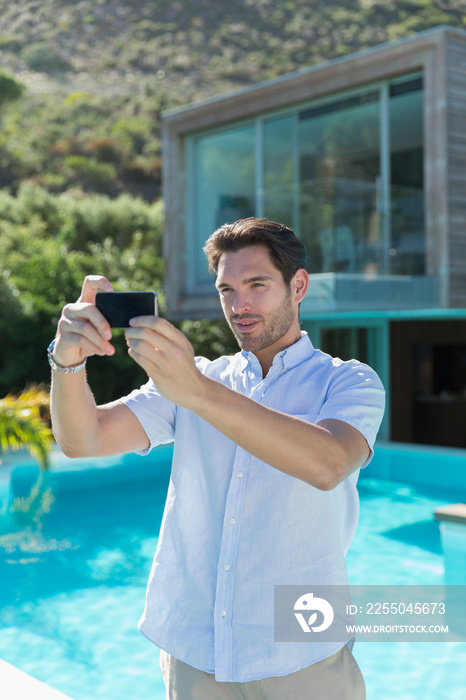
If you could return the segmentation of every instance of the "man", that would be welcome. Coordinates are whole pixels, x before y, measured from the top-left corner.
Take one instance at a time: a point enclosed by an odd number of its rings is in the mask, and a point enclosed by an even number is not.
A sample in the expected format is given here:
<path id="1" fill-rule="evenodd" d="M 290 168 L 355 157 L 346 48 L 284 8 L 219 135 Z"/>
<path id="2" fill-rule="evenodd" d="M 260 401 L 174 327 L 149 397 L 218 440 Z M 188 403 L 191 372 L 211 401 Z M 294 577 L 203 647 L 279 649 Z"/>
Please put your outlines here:
<path id="1" fill-rule="evenodd" d="M 212 234 L 205 247 L 226 318 L 240 346 L 239 354 L 211 361 L 195 357 L 188 339 L 165 319 L 154 317 L 135 318 L 126 333 L 130 356 L 148 373 L 148 384 L 126 397 L 105 406 L 96 406 L 81 367 L 89 355 L 112 355 L 111 329 L 95 307 L 96 290 L 113 288 L 105 277 L 86 277 L 79 301 L 64 308 L 52 351 L 52 418 L 56 440 L 69 456 L 107 455 L 132 451 L 145 452 L 155 445 L 175 441 L 172 473 L 159 541 L 148 586 L 146 606 L 139 629 L 161 649 L 161 667 L 170 700 L 241 698 L 287 698 L 357 699 L 365 697 L 364 681 L 348 645 L 344 642 L 274 643 L 274 585 L 347 584 L 345 556 L 356 527 L 358 514 L 357 477 L 359 468 L 370 462 L 372 447 L 383 414 L 384 391 L 374 371 L 357 361 L 343 362 L 314 349 L 307 335 L 299 330 L 299 305 L 308 290 L 305 248 L 289 228 L 263 219 L 251 218 L 225 225 Z"/>

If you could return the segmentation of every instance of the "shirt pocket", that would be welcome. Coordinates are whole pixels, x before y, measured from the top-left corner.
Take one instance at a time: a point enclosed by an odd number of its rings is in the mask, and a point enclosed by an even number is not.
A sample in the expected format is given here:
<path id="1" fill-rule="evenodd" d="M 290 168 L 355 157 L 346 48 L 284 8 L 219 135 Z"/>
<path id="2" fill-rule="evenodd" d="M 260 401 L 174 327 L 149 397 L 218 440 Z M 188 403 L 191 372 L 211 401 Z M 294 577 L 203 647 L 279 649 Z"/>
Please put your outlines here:
<path id="1" fill-rule="evenodd" d="M 262 466 L 264 472 L 269 475 L 274 476 L 278 479 L 284 477 L 288 479 L 292 478 L 296 478 L 291 476 L 283 471 L 264 462 L 259 462 Z M 310 424 L 316 424 L 319 414 L 318 412 L 312 412 L 314 413 L 298 414 L 292 416 L 296 418 L 304 421 Z"/>

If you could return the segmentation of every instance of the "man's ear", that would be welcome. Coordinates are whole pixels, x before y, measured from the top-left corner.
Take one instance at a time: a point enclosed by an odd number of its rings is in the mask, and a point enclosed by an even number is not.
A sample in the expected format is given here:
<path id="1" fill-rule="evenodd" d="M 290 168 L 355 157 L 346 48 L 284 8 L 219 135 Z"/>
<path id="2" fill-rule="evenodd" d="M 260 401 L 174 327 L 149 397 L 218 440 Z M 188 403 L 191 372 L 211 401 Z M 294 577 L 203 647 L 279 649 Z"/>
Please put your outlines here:
<path id="1" fill-rule="evenodd" d="M 299 268 L 292 279 L 291 284 L 291 288 L 294 296 L 294 300 L 299 303 L 303 300 L 306 295 L 308 289 L 309 283 L 309 276 L 307 272 L 304 268 Z"/>

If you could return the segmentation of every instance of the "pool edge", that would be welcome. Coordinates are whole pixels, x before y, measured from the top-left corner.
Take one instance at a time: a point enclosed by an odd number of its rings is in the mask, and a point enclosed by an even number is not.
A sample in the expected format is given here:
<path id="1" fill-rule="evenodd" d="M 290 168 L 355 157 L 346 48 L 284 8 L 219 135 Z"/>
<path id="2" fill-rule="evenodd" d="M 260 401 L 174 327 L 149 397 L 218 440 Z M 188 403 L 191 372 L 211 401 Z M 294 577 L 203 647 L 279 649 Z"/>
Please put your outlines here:
<path id="1" fill-rule="evenodd" d="M 33 677 L 4 660 L 0 659 L 0 676 L 2 684 L 2 700 L 30 700 L 32 697 L 35 700 L 74 700 L 73 698 Z"/>

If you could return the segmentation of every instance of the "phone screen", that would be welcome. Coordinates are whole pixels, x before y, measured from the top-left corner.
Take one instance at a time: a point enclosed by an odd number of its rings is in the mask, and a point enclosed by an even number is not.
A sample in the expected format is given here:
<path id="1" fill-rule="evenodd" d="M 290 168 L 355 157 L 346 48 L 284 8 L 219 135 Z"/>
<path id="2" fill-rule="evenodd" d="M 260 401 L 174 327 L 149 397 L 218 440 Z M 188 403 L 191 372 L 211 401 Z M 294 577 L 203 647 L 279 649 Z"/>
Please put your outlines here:
<path id="1" fill-rule="evenodd" d="M 157 292 L 148 291 L 144 292 L 98 292 L 96 296 L 96 306 L 109 323 L 112 328 L 128 328 L 130 319 L 140 316 L 150 316 L 157 315 L 158 311 L 157 302 Z"/>

